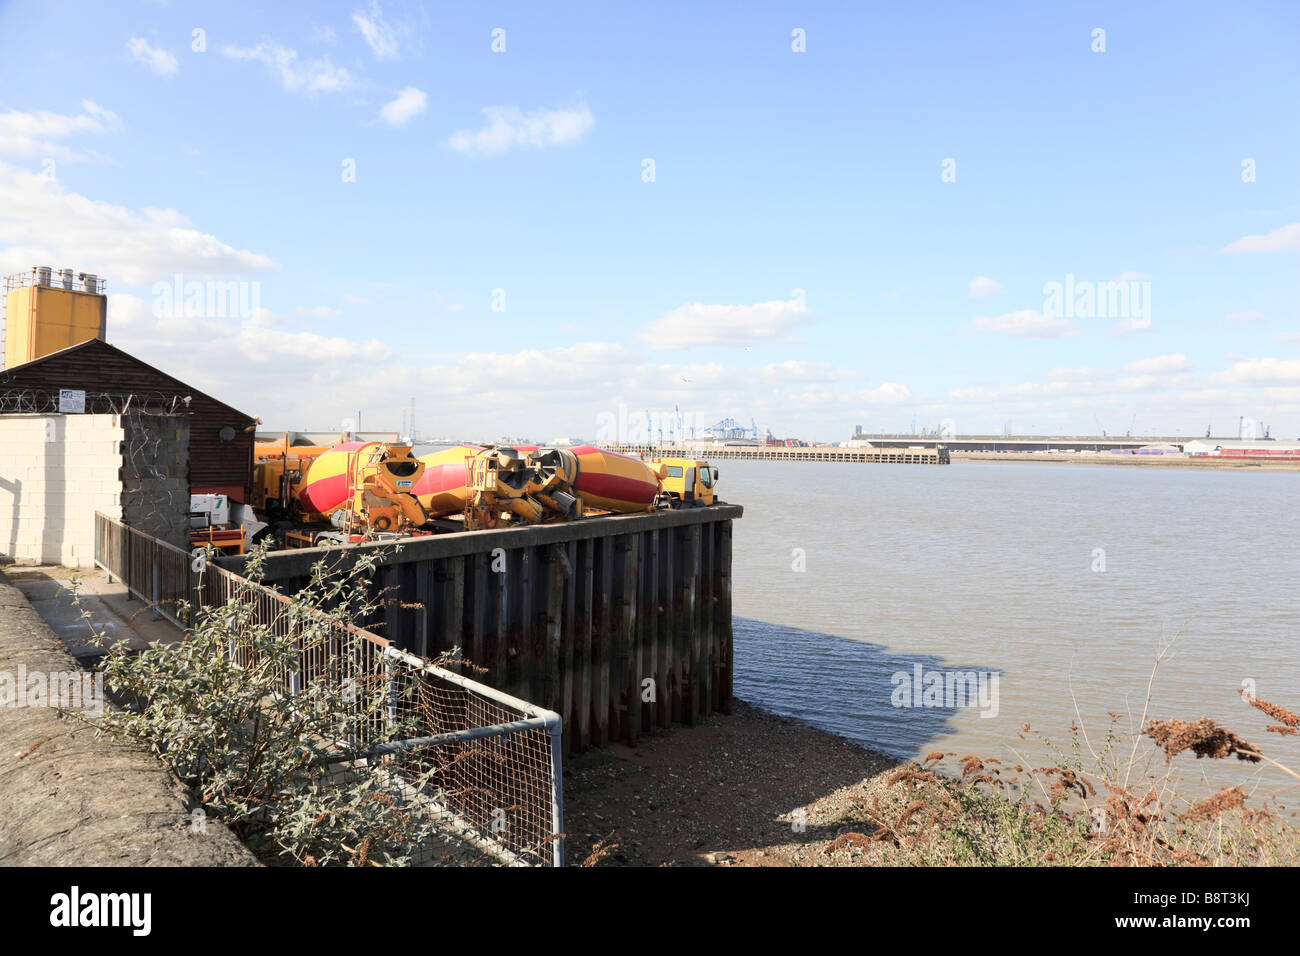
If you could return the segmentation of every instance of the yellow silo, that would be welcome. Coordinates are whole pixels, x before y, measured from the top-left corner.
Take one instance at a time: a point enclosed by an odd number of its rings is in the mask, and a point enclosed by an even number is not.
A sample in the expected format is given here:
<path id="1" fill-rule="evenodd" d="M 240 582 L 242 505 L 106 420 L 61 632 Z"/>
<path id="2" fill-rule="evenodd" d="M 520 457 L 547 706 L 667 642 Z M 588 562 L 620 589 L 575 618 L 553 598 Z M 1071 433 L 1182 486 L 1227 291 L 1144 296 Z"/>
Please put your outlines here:
<path id="1" fill-rule="evenodd" d="M 4 369 L 10 368 L 92 339 L 104 340 L 106 332 L 106 297 L 103 293 L 103 282 L 95 276 L 66 269 L 54 271 L 46 267 L 36 267 L 29 273 L 9 277 L 6 282 Z"/>

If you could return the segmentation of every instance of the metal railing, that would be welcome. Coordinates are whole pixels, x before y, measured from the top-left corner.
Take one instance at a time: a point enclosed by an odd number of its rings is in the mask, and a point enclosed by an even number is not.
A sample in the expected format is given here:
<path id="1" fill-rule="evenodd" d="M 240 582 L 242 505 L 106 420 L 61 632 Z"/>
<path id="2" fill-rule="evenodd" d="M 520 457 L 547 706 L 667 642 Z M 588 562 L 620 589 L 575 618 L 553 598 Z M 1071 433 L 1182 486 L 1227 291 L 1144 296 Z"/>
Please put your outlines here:
<path id="1" fill-rule="evenodd" d="M 273 675 L 280 693 L 293 698 L 311 685 L 350 689 L 356 704 L 325 763 L 361 762 L 398 783 L 412 783 L 410 796 L 454 831 L 458 839 L 509 864 L 562 866 L 564 857 L 562 781 L 562 722 L 559 715 L 400 650 L 379 635 L 308 612 L 277 591 L 213 565 L 96 512 L 95 563 L 147 603 L 152 611 L 183 627 L 192 627 L 202 609 L 230 609 L 249 632 L 256 630 L 290 642 L 294 664 Z M 247 669 L 258 665 L 253 643 L 235 638 L 228 649 L 229 660 Z M 366 708 L 365 701 L 383 700 L 380 708 Z"/>
<path id="2" fill-rule="evenodd" d="M 153 618 L 163 617 L 180 627 L 187 627 L 195 604 L 198 578 L 192 567 L 193 559 L 186 551 L 125 525 L 97 511 L 95 515 L 95 564 L 125 585 L 130 593 L 146 602 Z"/>

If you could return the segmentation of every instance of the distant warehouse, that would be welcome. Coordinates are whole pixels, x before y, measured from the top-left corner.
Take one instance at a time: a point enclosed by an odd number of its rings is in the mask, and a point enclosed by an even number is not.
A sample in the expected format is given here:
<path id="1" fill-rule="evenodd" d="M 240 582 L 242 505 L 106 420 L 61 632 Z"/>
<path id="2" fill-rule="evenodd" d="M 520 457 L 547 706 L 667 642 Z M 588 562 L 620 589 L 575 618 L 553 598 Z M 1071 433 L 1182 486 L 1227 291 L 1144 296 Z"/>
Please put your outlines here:
<path id="1" fill-rule="evenodd" d="M 1187 442 L 1183 449 L 1189 456 L 1260 458 L 1300 459 L 1300 441 L 1295 441 L 1268 439 L 1197 439 Z"/>

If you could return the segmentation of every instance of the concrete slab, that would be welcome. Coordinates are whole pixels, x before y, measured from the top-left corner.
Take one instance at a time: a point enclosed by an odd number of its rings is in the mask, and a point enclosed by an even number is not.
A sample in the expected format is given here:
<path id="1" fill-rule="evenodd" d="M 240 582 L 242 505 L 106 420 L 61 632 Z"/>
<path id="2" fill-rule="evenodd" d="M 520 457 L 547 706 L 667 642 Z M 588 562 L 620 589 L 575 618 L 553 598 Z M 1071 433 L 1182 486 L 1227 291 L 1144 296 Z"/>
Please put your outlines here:
<path id="1" fill-rule="evenodd" d="M 181 641 L 184 632 L 165 619 L 156 620 L 140 600 L 131 597 L 123 583 L 110 583 L 105 572 L 76 570 L 60 566 L 11 566 L 4 571 L 11 583 L 20 590 L 70 653 L 81 662 L 101 656 L 103 652 L 95 632 L 112 641 L 125 641 L 130 648 L 137 650 L 155 642 L 170 643 Z"/>

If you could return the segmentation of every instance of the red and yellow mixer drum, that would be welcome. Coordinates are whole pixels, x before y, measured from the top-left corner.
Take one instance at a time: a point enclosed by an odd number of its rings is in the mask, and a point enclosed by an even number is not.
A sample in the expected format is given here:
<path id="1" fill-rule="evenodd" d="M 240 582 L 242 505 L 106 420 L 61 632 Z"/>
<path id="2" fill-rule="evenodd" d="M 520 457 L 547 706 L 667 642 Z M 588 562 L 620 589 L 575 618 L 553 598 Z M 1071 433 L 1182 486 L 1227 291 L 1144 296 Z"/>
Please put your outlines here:
<path id="1" fill-rule="evenodd" d="M 346 442 L 335 446 L 316 457 L 298 489 L 297 499 L 305 520 L 325 518 L 341 507 L 349 504 L 349 472 L 352 455 L 365 447 L 367 443 L 359 442 Z"/>
<path id="2" fill-rule="evenodd" d="M 572 486 L 587 507 L 622 513 L 649 511 L 659 491 L 659 480 L 656 470 L 638 459 L 585 445 L 568 449 L 577 459 L 577 474 Z"/>
<path id="3" fill-rule="evenodd" d="M 426 467 L 424 473 L 415 486 L 413 493 L 431 517 L 463 513 L 465 509 L 469 482 L 468 460 L 483 450 L 481 446 L 461 445 L 419 457 Z"/>

